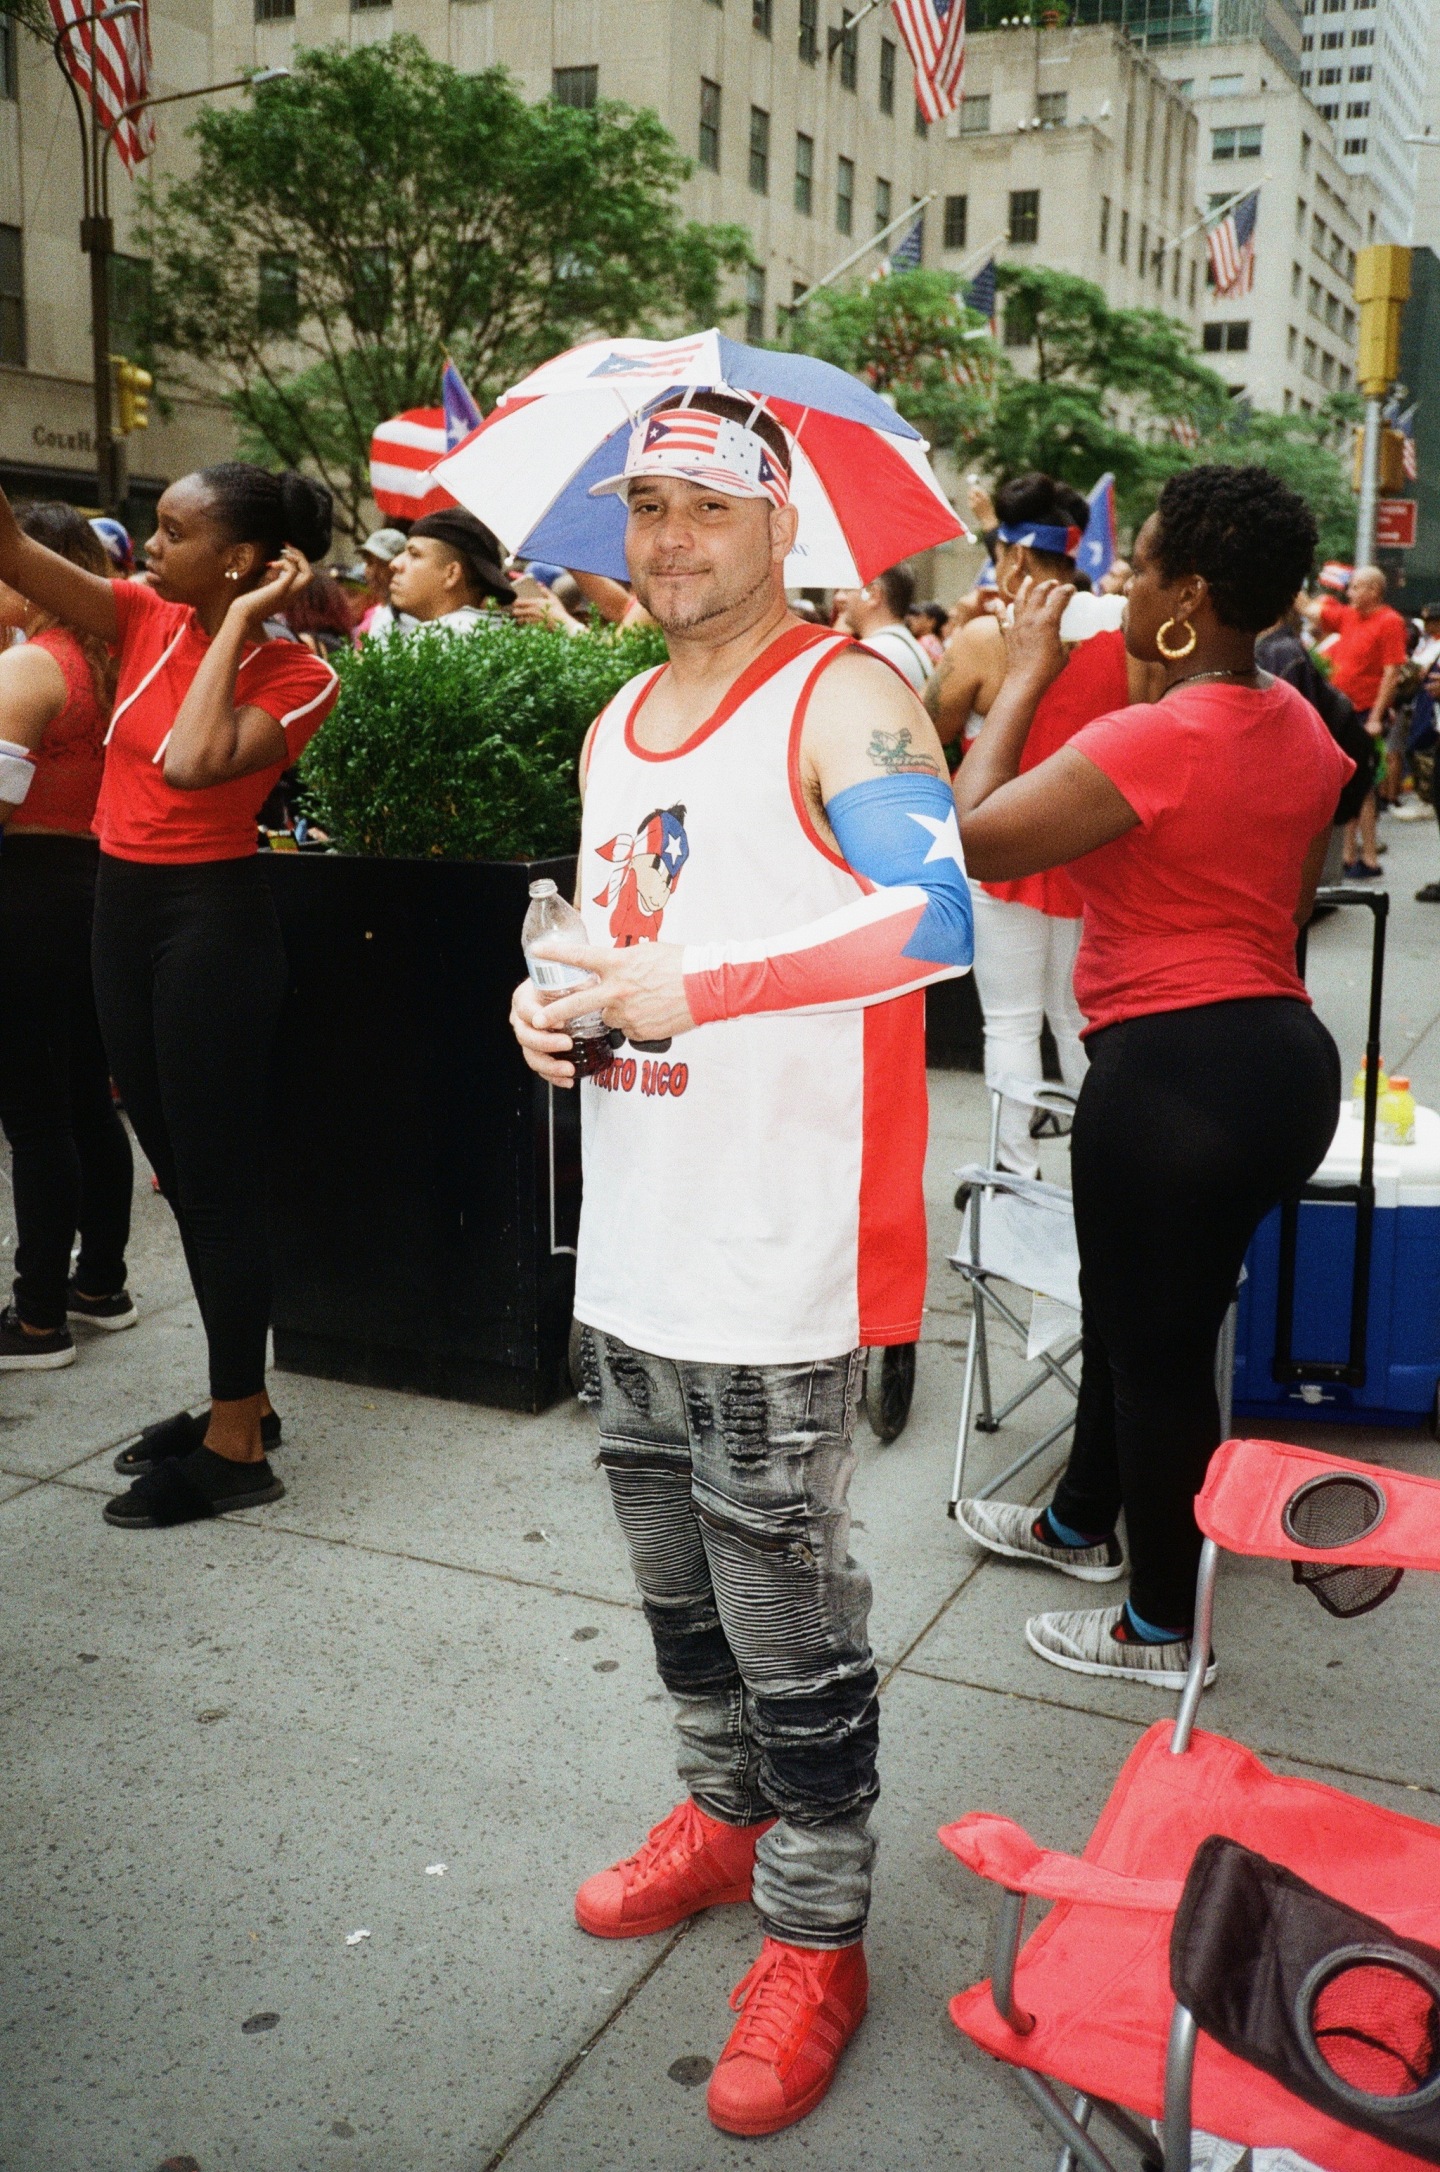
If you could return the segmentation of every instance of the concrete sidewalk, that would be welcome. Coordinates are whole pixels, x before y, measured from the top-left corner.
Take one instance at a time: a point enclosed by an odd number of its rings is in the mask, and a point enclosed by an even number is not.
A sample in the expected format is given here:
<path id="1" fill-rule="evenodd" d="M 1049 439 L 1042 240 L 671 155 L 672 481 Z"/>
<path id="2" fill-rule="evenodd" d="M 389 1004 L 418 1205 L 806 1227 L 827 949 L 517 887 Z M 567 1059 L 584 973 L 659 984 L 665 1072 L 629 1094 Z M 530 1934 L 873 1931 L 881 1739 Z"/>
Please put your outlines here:
<path id="1" fill-rule="evenodd" d="M 762 2165 L 770 2172 L 1039 2172 L 1046 2146 L 1012 2086 L 953 2031 L 945 1999 L 984 1971 L 990 1899 L 935 1843 L 936 1826 L 972 1806 L 1006 1811 L 1053 1845 L 1081 1845 L 1127 1750 L 1168 1700 L 1048 1670 L 1023 1645 L 1024 1615 L 1064 1599 L 1042 1574 L 979 1558 L 943 1515 L 967 1316 L 944 1255 L 955 1233 L 952 1168 L 983 1149 L 986 1113 L 979 1080 L 942 1073 L 933 1082 L 931 1302 L 911 1426 L 889 1449 L 861 1434 L 855 1549 L 875 1578 L 874 1634 L 885 1682 L 871 2011 L 828 2101 L 802 2128 L 760 2144 L 728 2140 L 707 2125 L 702 2084 L 728 2032 L 727 1995 L 758 1949 L 750 1911 L 724 1910 L 667 1939 L 600 1945 L 575 1931 L 570 1898 L 581 1877 L 632 1846 L 675 1799 L 669 1719 L 593 1450 L 593 1421 L 573 1403 L 535 1419 L 277 1375 L 286 1499 L 269 1510 L 169 1532 L 117 1532 L 100 1520 L 117 1439 L 203 1391 L 203 1344 L 168 1215 L 142 1182 L 132 1280 L 144 1317 L 134 1334 L 87 1338 L 74 1369 L 0 1381 L 0 1543 L 5 1647 L 0 2028 L 0 2166 L 7 2172 L 151 2172 L 168 2160 L 215 2172 L 697 2172 Z M 1424 1817 L 1440 1819 L 1440 1741 L 1431 1723 L 1440 1593 L 1411 1577 L 1382 1611 L 1346 1625 L 1330 1619 L 1278 1568 L 1228 1567 L 1216 1640 L 1223 1670 L 1204 1717 L 1272 1760 Z M 1440 1104 L 1440 911 L 1408 902 L 1437 866 L 1435 829 L 1387 825 L 1396 902 L 1385 1055 L 1410 1062 L 1418 1099 Z M 1368 928 L 1340 914 L 1316 931 L 1312 982 L 1353 1070 Z M 1429 1434 L 1313 1429 L 1318 1444 L 1440 1475 Z M 1049 1389 L 980 1452 L 975 1475 L 997 1468 L 1061 1409 Z"/>

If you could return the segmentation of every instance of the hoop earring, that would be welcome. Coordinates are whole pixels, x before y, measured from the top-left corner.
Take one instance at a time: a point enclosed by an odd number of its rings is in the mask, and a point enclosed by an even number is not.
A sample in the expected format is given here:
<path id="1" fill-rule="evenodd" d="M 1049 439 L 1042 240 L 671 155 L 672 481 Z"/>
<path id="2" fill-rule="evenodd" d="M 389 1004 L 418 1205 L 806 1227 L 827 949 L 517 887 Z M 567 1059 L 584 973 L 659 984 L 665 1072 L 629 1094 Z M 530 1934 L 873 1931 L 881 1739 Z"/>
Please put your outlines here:
<path id="1" fill-rule="evenodd" d="M 1165 636 L 1176 624 L 1174 618 L 1168 618 L 1159 629 L 1155 638 L 1158 652 L 1167 662 L 1185 660 L 1197 646 L 1198 634 L 1192 623 L 1185 621 L 1188 637 L 1180 646 L 1173 648 L 1166 647 Z"/>

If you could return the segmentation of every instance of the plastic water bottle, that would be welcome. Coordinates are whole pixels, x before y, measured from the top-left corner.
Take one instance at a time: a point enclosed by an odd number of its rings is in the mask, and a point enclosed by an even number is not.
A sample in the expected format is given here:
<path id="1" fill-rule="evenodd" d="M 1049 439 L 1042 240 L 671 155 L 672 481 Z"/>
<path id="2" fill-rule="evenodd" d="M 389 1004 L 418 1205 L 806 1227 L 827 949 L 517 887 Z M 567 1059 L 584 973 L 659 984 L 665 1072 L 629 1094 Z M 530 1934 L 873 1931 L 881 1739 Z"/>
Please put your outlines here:
<path id="1" fill-rule="evenodd" d="M 1356 1117 L 1363 1118 L 1368 1067 L 1368 1055 L 1362 1055 L 1359 1067 L 1352 1082 L 1351 1097 L 1352 1112 Z M 1383 1096 L 1387 1089 L 1388 1081 L 1382 1058 L 1380 1062 L 1377 1095 L 1377 1108 L 1379 1096 Z"/>
<path id="2" fill-rule="evenodd" d="M 1415 1104 L 1408 1077 L 1397 1076 L 1390 1079 L 1379 1103 L 1377 1118 L 1377 1133 L 1381 1139 L 1393 1144 L 1413 1144 L 1415 1129 Z"/>
<path id="3" fill-rule="evenodd" d="M 588 940 L 583 920 L 574 906 L 558 892 L 555 882 L 547 877 L 529 885 L 530 902 L 522 928 L 522 945 L 530 980 L 547 1000 L 579 987 L 594 984 L 597 976 L 584 968 L 533 955 L 535 945 L 562 941 L 584 946 Z M 612 1062 L 613 1055 L 602 1014 L 598 1011 L 570 1020 L 564 1029 L 572 1035 L 572 1058 L 578 1076 L 596 1072 Z"/>

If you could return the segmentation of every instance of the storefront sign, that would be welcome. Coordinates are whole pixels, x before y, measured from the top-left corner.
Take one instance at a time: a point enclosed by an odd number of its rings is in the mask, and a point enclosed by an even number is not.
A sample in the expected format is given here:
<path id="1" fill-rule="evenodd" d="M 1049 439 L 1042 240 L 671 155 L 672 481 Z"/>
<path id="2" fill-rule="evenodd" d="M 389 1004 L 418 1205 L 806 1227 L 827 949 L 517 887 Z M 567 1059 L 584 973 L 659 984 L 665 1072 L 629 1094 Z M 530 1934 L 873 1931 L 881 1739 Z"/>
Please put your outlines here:
<path id="1" fill-rule="evenodd" d="M 31 441 L 38 448 L 48 451 L 64 451 L 93 455 L 94 447 L 92 432 L 85 428 L 68 431 L 53 429 L 38 423 L 31 430 Z"/>

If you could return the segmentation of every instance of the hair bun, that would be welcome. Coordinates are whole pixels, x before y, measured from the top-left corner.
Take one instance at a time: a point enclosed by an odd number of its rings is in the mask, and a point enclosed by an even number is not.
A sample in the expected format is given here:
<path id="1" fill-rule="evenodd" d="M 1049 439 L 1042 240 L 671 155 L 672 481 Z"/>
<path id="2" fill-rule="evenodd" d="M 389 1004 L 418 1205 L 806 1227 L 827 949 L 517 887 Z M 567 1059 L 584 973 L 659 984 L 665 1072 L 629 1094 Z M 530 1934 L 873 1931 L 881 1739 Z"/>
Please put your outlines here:
<path id="1" fill-rule="evenodd" d="M 301 473 L 287 470 L 278 477 L 284 526 L 284 539 L 312 561 L 322 560 L 330 548 L 333 522 L 333 499 L 327 488 Z"/>

